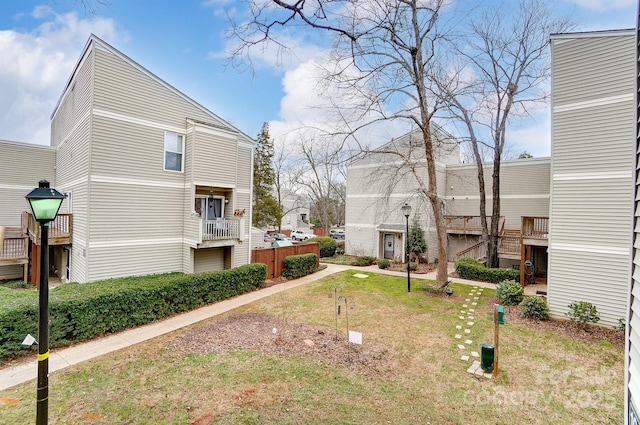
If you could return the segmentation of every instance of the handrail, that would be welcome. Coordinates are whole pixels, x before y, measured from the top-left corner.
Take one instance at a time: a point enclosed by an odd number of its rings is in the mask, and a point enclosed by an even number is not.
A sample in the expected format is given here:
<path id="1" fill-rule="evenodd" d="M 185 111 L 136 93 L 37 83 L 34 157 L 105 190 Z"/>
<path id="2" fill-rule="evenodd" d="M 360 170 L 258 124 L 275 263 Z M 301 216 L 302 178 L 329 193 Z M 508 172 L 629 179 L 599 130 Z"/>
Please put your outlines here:
<path id="1" fill-rule="evenodd" d="M 522 238 L 539 239 L 547 239 L 549 232 L 549 217 L 533 217 L 521 216 L 522 223 L 521 227 L 522 231 Z"/>
<path id="2" fill-rule="evenodd" d="M 479 260 L 486 257 L 487 253 L 487 243 L 482 241 L 479 242 L 464 249 L 456 254 L 455 260 L 462 258 L 473 258 Z M 470 253 L 472 255 L 466 255 Z"/>
<path id="3" fill-rule="evenodd" d="M 239 239 L 240 235 L 239 227 L 240 219 L 218 219 L 216 220 L 203 220 L 202 240 L 205 241 L 223 240 L 234 239 Z"/>

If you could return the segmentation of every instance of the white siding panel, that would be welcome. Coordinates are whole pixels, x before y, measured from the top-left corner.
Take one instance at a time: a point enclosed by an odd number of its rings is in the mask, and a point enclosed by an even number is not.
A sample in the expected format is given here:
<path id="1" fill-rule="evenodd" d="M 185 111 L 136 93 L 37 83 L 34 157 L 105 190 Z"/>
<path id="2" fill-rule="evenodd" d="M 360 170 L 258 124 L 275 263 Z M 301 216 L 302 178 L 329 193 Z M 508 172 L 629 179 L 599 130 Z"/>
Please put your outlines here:
<path id="1" fill-rule="evenodd" d="M 90 220 L 91 224 L 91 244 L 134 239 L 171 239 L 178 238 L 182 239 L 184 222 L 183 209 L 183 189 L 171 187 L 149 186 L 143 182 L 128 184 L 121 184 L 97 181 L 92 181 L 91 188 Z"/>
<path id="2" fill-rule="evenodd" d="M 167 244 L 131 245 L 127 246 L 91 248 L 88 253 L 90 263 L 89 266 L 90 272 L 87 277 L 87 281 L 93 281 L 120 277 L 155 274 L 178 271 L 182 271 L 182 243 L 168 243 Z"/>
<path id="3" fill-rule="evenodd" d="M 81 120 L 81 118 L 87 115 L 91 108 L 93 97 L 93 53 L 89 52 L 81 63 L 77 73 L 63 94 L 62 100 L 55 112 L 52 122 L 52 138 L 51 142 L 52 146 L 58 146 L 69 138 L 75 127 Z"/>
<path id="4" fill-rule="evenodd" d="M 626 316 L 626 302 L 628 287 L 628 265 L 631 258 L 619 255 L 598 254 L 595 262 L 596 255 L 586 252 L 555 249 L 552 245 L 549 249 L 549 281 L 553 283 L 548 286 L 548 301 L 550 310 L 553 316 L 563 318 L 568 310 L 568 304 L 577 301 L 586 301 L 595 304 L 601 317 L 600 325 L 612 326 L 618 323 L 618 319 Z"/>
<path id="5" fill-rule="evenodd" d="M 0 156 L 2 163 L 0 167 L 0 226 L 21 227 L 21 212 L 29 209 L 28 205 L 24 196 L 34 188 L 38 187 L 39 180 L 45 179 L 51 182 L 51 187 L 55 187 L 55 150 L 50 147 L 0 141 Z"/>
<path id="6" fill-rule="evenodd" d="M 99 49 L 95 51 L 95 68 L 96 76 L 94 92 L 94 107 L 103 110 L 112 111 L 123 115 L 156 122 L 160 122 L 173 126 L 182 127 L 186 125 L 185 119 L 190 118 L 222 124 L 218 119 L 206 113 L 169 88 L 169 86 L 154 78 L 138 67 L 105 50 Z"/>
<path id="7" fill-rule="evenodd" d="M 563 105 L 593 99 L 599 99 L 634 91 L 634 79 L 627 76 L 636 74 L 634 61 L 635 49 L 633 37 L 623 35 L 619 37 L 589 37 L 564 40 L 560 43 L 553 44 L 553 100 L 555 105 Z"/>
<path id="8" fill-rule="evenodd" d="M 237 154 L 236 147 L 237 143 L 235 139 L 223 138 L 219 136 L 203 132 L 197 132 L 195 136 L 194 157 L 194 166 L 193 173 L 195 181 L 203 181 L 212 182 L 212 185 L 231 187 L 236 184 Z"/>

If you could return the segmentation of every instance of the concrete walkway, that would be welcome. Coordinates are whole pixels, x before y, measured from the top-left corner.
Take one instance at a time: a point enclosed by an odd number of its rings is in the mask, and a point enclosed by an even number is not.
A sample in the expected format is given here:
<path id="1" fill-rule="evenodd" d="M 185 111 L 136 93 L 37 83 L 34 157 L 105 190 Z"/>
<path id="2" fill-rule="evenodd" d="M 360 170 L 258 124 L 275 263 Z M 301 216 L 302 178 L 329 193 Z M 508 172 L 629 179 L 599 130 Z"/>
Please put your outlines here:
<path id="1" fill-rule="evenodd" d="M 406 273 L 379 269 L 377 266 L 361 267 L 327 264 L 327 268 L 314 274 L 228 299 L 143 326 L 113 334 L 66 348 L 51 350 L 49 365 L 49 372 L 51 373 L 64 368 L 156 337 L 210 318 L 247 304 L 291 288 L 297 287 L 335 273 L 349 269 L 364 272 L 384 274 L 402 277 L 406 277 Z M 32 359 L 10 366 L 0 367 L 0 391 L 31 380 L 35 380 L 37 376 L 37 362 L 34 354 Z M 494 284 L 464 280 L 455 278 L 450 280 L 478 287 L 496 288 Z M 435 272 L 424 274 L 411 274 L 411 279 L 435 279 Z M 452 272 L 452 263 L 449 266 Z"/>

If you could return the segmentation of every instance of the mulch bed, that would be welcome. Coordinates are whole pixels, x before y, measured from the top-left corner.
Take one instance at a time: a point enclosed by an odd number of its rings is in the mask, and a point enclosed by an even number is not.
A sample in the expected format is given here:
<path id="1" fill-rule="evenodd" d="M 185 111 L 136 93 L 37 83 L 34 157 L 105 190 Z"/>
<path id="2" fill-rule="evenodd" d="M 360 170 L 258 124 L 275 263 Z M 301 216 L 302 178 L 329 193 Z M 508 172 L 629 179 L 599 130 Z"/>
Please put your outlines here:
<path id="1" fill-rule="evenodd" d="M 550 331 L 567 337 L 576 340 L 599 344 L 605 341 L 618 348 L 624 348 L 625 344 L 625 333 L 611 327 L 607 327 L 588 323 L 585 329 L 580 323 L 569 320 L 559 319 L 552 319 L 541 321 L 526 318 L 521 315 L 520 306 L 504 306 L 504 317 L 506 322 L 525 326 L 532 329 Z M 500 300 L 497 298 L 493 298 L 488 301 L 489 305 L 499 304 Z"/>
<path id="2" fill-rule="evenodd" d="M 200 354 L 217 353 L 225 353 L 248 350 L 264 354 L 271 353 L 306 356 L 313 356 L 320 363 L 332 367 L 339 365 L 347 365 L 361 373 L 369 375 L 379 375 L 388 369 L 393 357 L 387 347 L 379 347 L 369 343 L 365 346 L 347 343 L 345 333 L 342 328 L 336 337 L 336 329 L 295 323 L 263 313 L 245 313 L 231 316 L 216 322 L 190 329 L 173 342 L 172 348 L 178 351 Z"/>

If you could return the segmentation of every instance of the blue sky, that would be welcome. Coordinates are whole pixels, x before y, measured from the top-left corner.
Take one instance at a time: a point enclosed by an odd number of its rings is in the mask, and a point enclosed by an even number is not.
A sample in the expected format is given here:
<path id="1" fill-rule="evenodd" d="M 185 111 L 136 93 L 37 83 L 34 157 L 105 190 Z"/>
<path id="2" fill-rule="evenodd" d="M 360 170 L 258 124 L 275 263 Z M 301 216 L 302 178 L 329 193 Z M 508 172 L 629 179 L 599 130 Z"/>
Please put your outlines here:
<path id="1" fill-rule="evenodd" d="M 264 122 L 270 122 L 273 136 L 287 128 L 293 128 L 305 119 L 298 106 L 300 102 L 313 98 L 314 85 L 306 77 L 309 63 L 319 51 L 309 38 L 297 40 L 297 58 L 280 62 L 269 49 L 254 57 L 255 72 L 240 72 L 227 63 L 225 31 L 228 27 L 227 15 L 241 16 L 235 0 L 178 1 L 172 0 L 104 0 L 105 6 L 94 3 L 94 13 L 85 9 L 78 0 L 3 0 L 0 15 L 0 139 L 39 144 L 49 144 L 50 115 L 90 33 L 94 33 L 155 74 L 254 138 Z M 555 0 L 557 10 L 571 14 L 578 24 L 577 31 L 634 28 L 636 21 L 636 4 L 634 0 Z M 521 123 L 511 134 L 516 151 L 526 150 L 536 156 L 549 155 L 548 113 L 541 112 L 534 121 Z"/>

